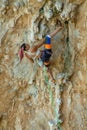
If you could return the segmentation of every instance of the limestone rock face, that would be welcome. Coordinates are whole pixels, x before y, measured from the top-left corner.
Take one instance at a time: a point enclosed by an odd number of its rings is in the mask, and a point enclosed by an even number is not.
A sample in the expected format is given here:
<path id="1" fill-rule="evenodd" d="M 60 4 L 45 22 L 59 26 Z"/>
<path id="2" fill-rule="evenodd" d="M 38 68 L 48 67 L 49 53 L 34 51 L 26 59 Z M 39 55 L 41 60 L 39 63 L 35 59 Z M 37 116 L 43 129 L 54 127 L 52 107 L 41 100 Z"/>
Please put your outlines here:
<path id="1" fill-rule="evenodd" d="M 87 94 L 87 8 L 87 0 L 53 0 L 55 1 L 47 0 L 0 0 L 0 130 L 53 130 L 57 129 L 68 130 L 87 130 Z M 53 53 L 51 59 L 51 63 L 50 68 L 56 81 L 56 86 L 52 83 L 50 78 L 45 67 L 40 68 L 36 60 L 33 65 L 25 56 L 21 63 L 20 63 L 18 54 L 19 48 L 22 43 L 27 43 L 31 46 L 39 44 L 41 39 L 47 34 L 49 34 L 57 28 L 59 19 L 62 22 L 63 28 L 52 40 L 52 47 Z M 39 49 L 43 50 L 43 47 Z"/>

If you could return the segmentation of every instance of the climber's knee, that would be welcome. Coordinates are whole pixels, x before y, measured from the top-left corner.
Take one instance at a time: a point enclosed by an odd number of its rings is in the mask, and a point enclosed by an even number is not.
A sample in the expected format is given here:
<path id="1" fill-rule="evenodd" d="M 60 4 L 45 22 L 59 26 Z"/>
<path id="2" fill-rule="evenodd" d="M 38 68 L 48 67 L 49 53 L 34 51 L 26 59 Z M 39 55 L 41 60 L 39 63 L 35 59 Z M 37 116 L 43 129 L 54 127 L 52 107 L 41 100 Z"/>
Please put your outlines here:
<path id="1" fill-rule="evenodd" d="M 45 62 L 44 61 L 44 65 L 47 67 L 49 67 L 50 63 L 49 61 Z"/>

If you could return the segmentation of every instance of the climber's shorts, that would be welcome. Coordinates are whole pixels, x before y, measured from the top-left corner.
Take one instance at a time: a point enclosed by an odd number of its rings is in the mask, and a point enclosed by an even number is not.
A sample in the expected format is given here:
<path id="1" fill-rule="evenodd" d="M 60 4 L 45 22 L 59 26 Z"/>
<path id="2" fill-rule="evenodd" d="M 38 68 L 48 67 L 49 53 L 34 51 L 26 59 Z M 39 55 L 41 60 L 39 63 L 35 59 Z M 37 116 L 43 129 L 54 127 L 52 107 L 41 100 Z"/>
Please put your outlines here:
<path id="1" fill-rule="evenodd" d="M 44 50 L 42 52 L 41 57 L 40 57 L 42 61 L 45 66 L 49 66 L 50 62 L 49 61 L 52 54 L 52 52 L 51 48 L 52 48 L 51 42 L 51 38 L 48 34 L 45 39 L 44 48 Z"/>
<path id="2" fill-rule="evenodd" d="M 45 49 L 51 49 L 52 48 L 51 39 L 50 35 L 46 35 L 45 40 L 45 41 L 44 45 Z"/>

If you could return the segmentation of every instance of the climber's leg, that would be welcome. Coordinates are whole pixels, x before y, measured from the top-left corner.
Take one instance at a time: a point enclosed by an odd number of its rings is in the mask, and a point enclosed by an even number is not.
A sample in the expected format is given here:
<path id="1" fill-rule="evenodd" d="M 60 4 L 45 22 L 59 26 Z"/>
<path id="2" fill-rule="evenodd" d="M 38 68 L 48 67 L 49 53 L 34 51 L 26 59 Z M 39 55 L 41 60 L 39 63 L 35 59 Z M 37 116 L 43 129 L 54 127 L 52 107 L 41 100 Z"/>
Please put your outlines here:
<path id="1" fill-rule="evenodd" d="M 53 76 L 51 69 L 50 70 L 49 66 L 45 66 L 47 67 L 47 71 L 49 75 L 52 82 L 52 83 L 56 84 L 56 82 Z"/>

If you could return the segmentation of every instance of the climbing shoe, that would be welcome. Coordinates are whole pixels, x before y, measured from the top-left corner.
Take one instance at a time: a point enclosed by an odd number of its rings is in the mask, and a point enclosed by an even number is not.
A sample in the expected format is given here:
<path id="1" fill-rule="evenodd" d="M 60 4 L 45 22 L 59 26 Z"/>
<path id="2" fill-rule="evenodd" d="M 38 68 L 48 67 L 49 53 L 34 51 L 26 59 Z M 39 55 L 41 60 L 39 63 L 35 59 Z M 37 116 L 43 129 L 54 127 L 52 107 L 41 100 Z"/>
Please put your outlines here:
<path id="1" fill-rule="evenodd" d="M 54 79 L 52 79 L 52 83 L 56 85 L 56 80 Z"/>

